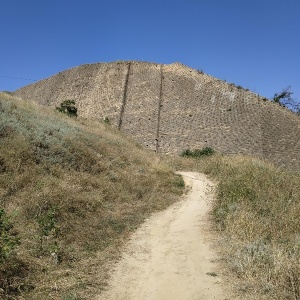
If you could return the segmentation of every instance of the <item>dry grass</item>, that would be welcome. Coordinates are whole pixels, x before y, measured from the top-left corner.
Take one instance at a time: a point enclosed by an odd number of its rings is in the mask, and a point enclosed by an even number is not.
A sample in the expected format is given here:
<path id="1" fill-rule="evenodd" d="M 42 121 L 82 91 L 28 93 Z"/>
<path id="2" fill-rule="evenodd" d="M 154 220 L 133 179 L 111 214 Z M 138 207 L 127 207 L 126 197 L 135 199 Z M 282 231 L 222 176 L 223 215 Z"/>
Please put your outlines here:
<path id="1" fill-rule="evenodd" d="M 217 197 L 212 214 L 212 218 L 220 234 L 219 244 L 229 279 L 235 286 L 236 291 L 244 298 L 255 299 L 276 299 L 295 300 L 300 299 L 300 175 L 288 173 L 260 160 L 248 157 L 238 156 L 223 156 L 217 155 L 212 157 L 200 159 L 169 159 L 176 169 L 184 169 L 195 170 L 206 173 L 218 182 L 216 193 Z"/>
<path id="2" fill-rule="evenodd" d="M 13 227 L 9 229 L 10 235 L 19 237 L 20 243 L 0 265 L 0 299 L 7 299 L 74 299 L 92 299 L 94 294 L 98 294 L 100 288 L 105 288 L 109 264 L 118 258 L 122 244 L 139 224 L 154 211 L 163 209 L 178 199 L 183 189 L 182 179 L 150 152 L 144 150 L 134 142 L 123 137 L 108 125 L 95 122 L 71 119 L 55 111 L 22 101 L 5 94 L 0 94 L 0 208 L 5 210 Z"/>
<path id="3" fill-rule="evenodd" d="M 68 300 L 91 299 L 101 288 L 105 289 L 109 265 L 118 258 L 123 243 L 134 229 L 152 212 L 163 209 L 175 201 L 182 192 L 184 182 L 172 172 L 180 169 L 204 172 L 218 182 L 216 201 L 211 215 L 216 228 L 220 233 L 219 246 L 229 280 L 235 285 L 236 291 L 246 299 L 300 299 L 300 175 L 288 173 L 260 160 L 248 157 L 215 155 L 211 157 L 197 159 L 173 157 L 158 157 L 144 150 L 133 141 L 123 137 L 110 126 L 92 121 L 71 119 L 49 109 L 16 99 L 6 94 L 0 94 L 0 209 L 4 208 L 13 227 L 9 229 L 6 239 L 18 237 L 21 242 L 0 265 L 0 299 L 57 299 Z"/>

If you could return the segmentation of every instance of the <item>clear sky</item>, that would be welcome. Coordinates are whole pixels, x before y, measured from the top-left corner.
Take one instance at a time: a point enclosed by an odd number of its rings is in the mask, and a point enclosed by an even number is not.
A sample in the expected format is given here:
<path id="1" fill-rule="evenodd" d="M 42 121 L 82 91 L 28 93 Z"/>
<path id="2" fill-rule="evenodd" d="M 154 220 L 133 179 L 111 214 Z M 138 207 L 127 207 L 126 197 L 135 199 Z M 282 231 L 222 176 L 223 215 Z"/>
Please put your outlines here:
<path id="1" fill-rule="evenodd" d="M 45 78 L 72 67 L 87 63 L 108 62 L 119 60 L 133 60 L 165 63 L 180 62 L 190 67 L 201 70 L 210 75 L 247 88 L 265 97 L 271 98 L 277 92 L 290 85 L 295 97 L 300 101 L 300 0 L 139 0 L 0 0 L 0 90 L 13 91 L 34 81 Z"/>

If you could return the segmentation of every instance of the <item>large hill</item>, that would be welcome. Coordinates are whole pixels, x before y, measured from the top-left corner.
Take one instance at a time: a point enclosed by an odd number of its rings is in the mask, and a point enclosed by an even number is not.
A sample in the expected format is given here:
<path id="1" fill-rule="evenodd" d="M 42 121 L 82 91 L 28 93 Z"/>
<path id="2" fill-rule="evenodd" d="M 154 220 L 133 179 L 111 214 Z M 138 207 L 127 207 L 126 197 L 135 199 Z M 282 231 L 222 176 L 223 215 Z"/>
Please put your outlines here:
<path id="1" fill-rule="evenodd" d="M 124 244 L 139 225 L 154 212 L 165 208 L 177 201 L 184 190 L 184 183 L 180 177 L 174 174 L 174 170 L 193 170 L 207 174 L 217 182 L 211 217 L 212 227 L 220 232 L 216 246 L 220 247 L 220 259 L 228 276 L 228 286 L 234 285 L 241 299 L 300 299 L 299 233 L 300 221 L 300 196 L 299 175 L 287 172 L 252 157 L 239 155 L 214 155 L 197 159 L 188 159 L 175 156 L 157 155 L 152 151 L 145 149 L 111 126 L 94 120 L 68 117 L 49 107 L 43 106 L 11 96 L 6 93 L 0 93 L 0 300 L 19 299 L 39 300 L 44 299 L 63 300 L 96 299 L 106 288 L 113 264 L 119 257 Z M 205 276 L 212 274 L 218 275 L 223 273 L 207 273 L 203 270 Z M 212 186 L 206 192 L 212 191 Z"/>
<path id="2" fill-rule="evenodd" d="M 101 63 L 84 65 L 61 72 L 53 76 L 22 88 L 16 91 L 15 95 L 25 99 L 32 99 L 41 104 L 56 106 L 64 100 L 69 99 L 75 100 L 78 107 L 79 115 L 86 118 L 107 119 L 125 133 L 129 134 L 146 147 L 158 152 L 167 153 L 178 153 L 186 149 L 193 149 L 209 146 L 223 153 L 233 154 L 238 153 L 251 155 L 266 159 L 276 164 L 296 171 L 300 171 L 300 118 L 290 111 L 254 93 L 233 84 L 230 84 L 178 63 L 168 65 L 142 62 L 127 61 L 126 62 Z"/>

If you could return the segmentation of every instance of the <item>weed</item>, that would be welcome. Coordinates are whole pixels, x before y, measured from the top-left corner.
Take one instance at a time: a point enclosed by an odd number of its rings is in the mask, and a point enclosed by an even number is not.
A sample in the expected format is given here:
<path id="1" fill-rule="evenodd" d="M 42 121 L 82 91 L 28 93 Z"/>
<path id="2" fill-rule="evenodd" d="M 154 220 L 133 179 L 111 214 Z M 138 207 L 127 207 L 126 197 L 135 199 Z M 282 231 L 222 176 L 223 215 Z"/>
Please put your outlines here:
<path id="1" fill-rule="evenodd" d="M 183 176 L 177 176 L 179 177 L 175 177 L 174 183 L 176 187 L 183 189 L 185 188 L 185 183 L 182 177 Z"/>
<path id="2" fill-rule="evenodd" d="M 13 225 L 9 217 L 5 211 L 5 210 L 1 208 L 0 211 L 0 263 L 2 263 L 8 258 L 19 243 L 19 239 L 16 234 L 13 230 Z"/>
<path id="3" fill-rule="evenodd" d="M 44 244 L 45 240 L 49 239 L 50 235 L 55 239 L 57 238 L 58 230 L 57 220 L 56 219 L 57 215 L 57 211 L 56 207 L 49 207 L 45 212 L 41 212 L 37 217 L 37 221 L 39 225 L 39 230 L 40 249 L 40 253 L 44 253 L 47 250 L 52 254 L 58 252 L 58 248 L 56 240 L 55 242 L 50 245 L 48 245 L 48 249 L 46 249 Z"/>

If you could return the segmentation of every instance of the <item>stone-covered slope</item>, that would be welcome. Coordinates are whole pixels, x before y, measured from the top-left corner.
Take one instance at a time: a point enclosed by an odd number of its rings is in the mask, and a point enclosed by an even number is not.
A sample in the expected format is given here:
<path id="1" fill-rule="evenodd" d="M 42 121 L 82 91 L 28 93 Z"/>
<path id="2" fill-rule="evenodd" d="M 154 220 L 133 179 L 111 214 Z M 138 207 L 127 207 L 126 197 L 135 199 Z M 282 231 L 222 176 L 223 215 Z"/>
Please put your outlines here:
<path id="1" fill-rule="evenodd" d="M 193 149 L 208 146 L 225 153 L 239 153 L 257 156 L 296 171 L 300 171 L 300 118 L 291 112 L 249 91 L 239 88 L 198 71 L 177 63 L 169 65 L 131 61 L 123 62 L 103 63 L 84 65 L 67 70 L 48 78 L 22 88 L 16 91 L 15 95 L 25 99 L 32 99 L 42 104 L 56 106 L 66 99 L 76 100 L 80 116 L 88 118 L 107 118 L 121 130 L 131 135 L 143 145 L 155 151 L 164 153 L 173 152 L 178 153 L 187 148 Z"/>

